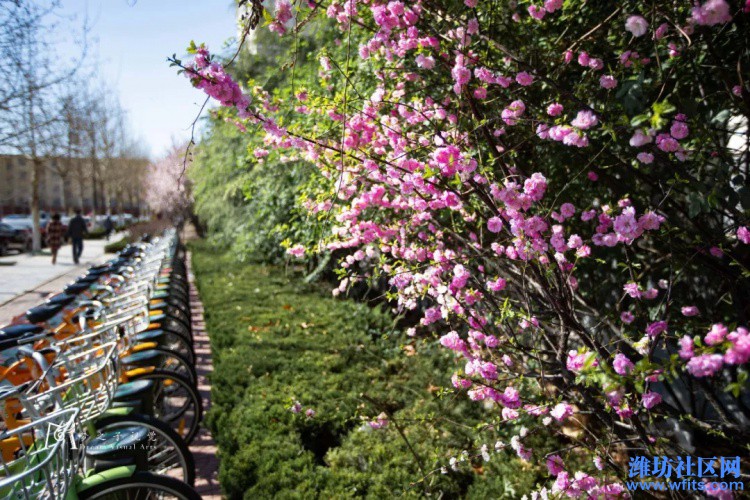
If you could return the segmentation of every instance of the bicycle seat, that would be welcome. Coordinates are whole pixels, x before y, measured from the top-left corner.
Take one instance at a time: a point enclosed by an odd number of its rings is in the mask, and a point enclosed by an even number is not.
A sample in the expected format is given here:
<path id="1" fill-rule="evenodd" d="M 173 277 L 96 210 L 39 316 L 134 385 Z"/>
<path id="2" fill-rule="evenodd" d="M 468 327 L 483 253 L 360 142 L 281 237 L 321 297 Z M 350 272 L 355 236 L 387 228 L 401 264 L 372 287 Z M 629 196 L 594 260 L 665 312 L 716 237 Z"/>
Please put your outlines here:
<path id="1" fill-rule="evenodd" d="M 53 305 L 59 304 L 68 305 L 76 299 L 75 295 L 64 293 L 60 293 L 46 300 L 46 304 Z"/>
<path id="2" fill-rule="evenodd" d="M 68 294 L 78 294 L 90 288 L 91 284 L 89 283 L 71 283 L 64 288 L 64 292 Z"/>
<path id="3" fill-rule="evenodd" d="M 90 285 L 99 280 L 99 276 L 95 276 L 87 275 L 81 277 L 80 277 L 75 280 L 75 283 L 84 283 Z"/>
<path id="4" fill-rule="evenodd" d="M 119 400 L 130 399 L 142 396 L 152 391 L 154 384 L 153 380 L 136 380 L 136 381 L 120 384 L 117 388 L 114 395 L 114 400 Z"/>
<path id="5" fill-rule="evenodd" d="M 46 322 L 60 312 L 65 306 L 65 304 L 45 304 L 29 309 L 26 313 L 26 319 L 32 323 L 39 323 Z"/>
<path id="6" fill-rule="evenodd" d="M 151 330 L 139 333 L 134 336 L 135 342 L 147 342 L 151 341 L 153 342 L 157 342 L 162 339 L 165 335 L 164 331 L 160 329 Z"/>
<path id="7" fill-rule="evenodd" d="M 103 267 L 105 268 L 89 269 L 88 272 L 87 277 L 95 277 L 97 278 L 109 272 L 109 266 Z"/>
<path id="8" fill-rule="evenodd" d="M 127 367 L 139 367 L 152 366 L 161 364 L 161 360 L 164 355 L 160 352 L 153 350 L 146 350 L 138 352 L 120 358 L 120 365 Z"/>
<path id="9" fill-rule="evenodd" d="M 45 329 L 40 326 L 29 324 L 20 324 L 16 325 L 11 325 L 0 328 L 0 350 L 17 346 L 19 340 L 25 337 L 32 336 L 42 333 Z"/>

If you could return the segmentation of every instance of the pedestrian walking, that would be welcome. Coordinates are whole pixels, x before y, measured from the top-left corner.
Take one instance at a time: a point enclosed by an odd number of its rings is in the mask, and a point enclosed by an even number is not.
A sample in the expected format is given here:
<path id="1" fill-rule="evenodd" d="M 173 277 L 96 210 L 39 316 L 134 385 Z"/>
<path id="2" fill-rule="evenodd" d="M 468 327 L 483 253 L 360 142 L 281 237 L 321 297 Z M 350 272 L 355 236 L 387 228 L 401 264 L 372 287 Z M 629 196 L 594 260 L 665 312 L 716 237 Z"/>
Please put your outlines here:
<path id="1" fill-rule="evenodd" d="M 104 223 L 105 236 L 107 241 L 109 241 L 110 236 L 114 228 L 114 224 L 112 219 L 110 215 L 108 215 L 105 220 Z"/>
<path id="2" fill-rule="evenodd" d="M 61 218 L 59 214 L 56 213 L 52 215 L 51 220 L 47 226 L 46 231 L 47 244 L 51 251 L 52 255 L 52 264 L 56 265 L 58 251 L 62 245 L 64 233 L 64 228 L 61 222 Z"/>
<path id="3" fill-rule="evenodd" d="M 78 264 L 83 250 L 83 237 L 88 234 L 88 232 L 85 221 L 81 215 L 81 210 L 77 208 L 76 215 L 70 221 L 68 227 L 67 235 L 71 240 L 74 264 Z"/>

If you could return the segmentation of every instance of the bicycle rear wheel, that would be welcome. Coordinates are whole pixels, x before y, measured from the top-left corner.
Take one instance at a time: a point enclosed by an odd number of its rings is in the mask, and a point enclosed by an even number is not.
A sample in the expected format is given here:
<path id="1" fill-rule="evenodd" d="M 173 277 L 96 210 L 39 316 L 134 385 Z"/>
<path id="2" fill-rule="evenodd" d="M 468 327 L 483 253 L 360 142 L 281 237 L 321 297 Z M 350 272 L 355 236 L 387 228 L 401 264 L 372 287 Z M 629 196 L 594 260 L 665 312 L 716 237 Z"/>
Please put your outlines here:
<path id="1" fill-rule="evenodd" d="M 146 472 L 136 472 L 132 476 L 104 482 L 86 489 L 78 493 L 78 498 L 82 500 L 130 500 L 154 498 L 184 500 L 200 500 L 201 496 L 190 486 L 176 479 Z"/>
<path id="2" fill-rule="evenodd" d="M 182 437 L 185 443 L 189 444 L 198 432 L 203 410 L 202 400 L 195 387 L 187 377 L 159 369 L 134 377 L 130 381 L 145 380 L 150 380 L 154 382 L 154 400 L 153 416 L 165 422 Z"/>

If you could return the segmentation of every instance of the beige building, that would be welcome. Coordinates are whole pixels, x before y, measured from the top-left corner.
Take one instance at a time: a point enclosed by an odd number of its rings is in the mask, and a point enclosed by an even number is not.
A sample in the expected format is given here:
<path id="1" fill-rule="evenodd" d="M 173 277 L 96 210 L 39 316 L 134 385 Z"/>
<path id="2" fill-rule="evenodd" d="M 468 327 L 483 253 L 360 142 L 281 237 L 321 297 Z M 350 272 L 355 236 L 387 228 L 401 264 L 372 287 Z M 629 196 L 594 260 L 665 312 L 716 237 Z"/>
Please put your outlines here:
<path id="1" fill-rule="evenodd" d="M 88 158 L 51 157 L 45 160 L 39 185 L 40 209 L 44 211 L 68 213 L 77 208 L 82 208 L 85 213 L 95 212 L 104 213 L 108 210 L 114 213 L 125 212 L 139 214 L 143 206 L 141 180 L 148 164 L 148 160 L 122 159 L 114 159 L 107 162 L 99 161 L 95 167 Z M 30 213 L 30 208 L 32 189 L 32 162 L 23 156 L 11 155 L 0 155 L 0 216 L 16 213 Z"/>

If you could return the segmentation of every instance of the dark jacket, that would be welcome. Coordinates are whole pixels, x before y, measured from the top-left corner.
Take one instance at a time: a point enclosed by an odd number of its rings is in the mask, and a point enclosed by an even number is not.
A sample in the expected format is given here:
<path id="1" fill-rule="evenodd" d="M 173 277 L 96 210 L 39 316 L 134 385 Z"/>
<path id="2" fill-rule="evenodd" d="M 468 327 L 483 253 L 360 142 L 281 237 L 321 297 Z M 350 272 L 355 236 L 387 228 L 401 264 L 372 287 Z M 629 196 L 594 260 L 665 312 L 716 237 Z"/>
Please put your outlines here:
<path id="1" fill-rule="evenodd" d="M 67 234 L 70 238 L 83 238 L 84 235 L 88 234 L 88 232 L 85 221 L 82 216 L 77 215 L 71 219 L 68 225 L 68 229 Z"/>

